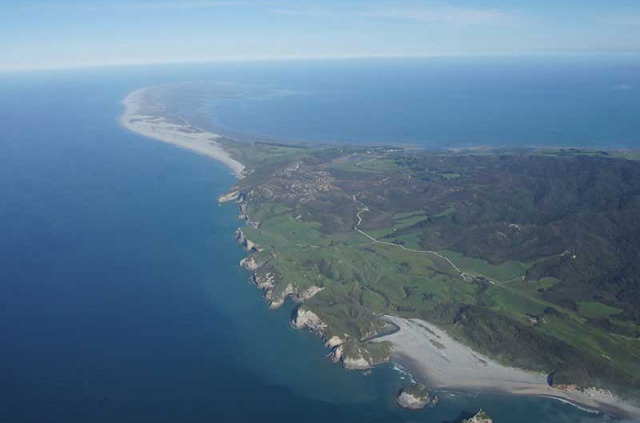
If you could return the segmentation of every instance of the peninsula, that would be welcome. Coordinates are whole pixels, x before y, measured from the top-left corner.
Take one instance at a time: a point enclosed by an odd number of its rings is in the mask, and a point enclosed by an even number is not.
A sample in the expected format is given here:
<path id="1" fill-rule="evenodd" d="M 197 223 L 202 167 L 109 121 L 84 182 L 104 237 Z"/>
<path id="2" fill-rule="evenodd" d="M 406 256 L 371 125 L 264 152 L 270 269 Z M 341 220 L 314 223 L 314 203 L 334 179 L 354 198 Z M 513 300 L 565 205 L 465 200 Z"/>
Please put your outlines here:
<path id="1" fill-rule="evenodd" d="M 125 112 L 120 118 L 121 125 L 131 131 L 150 138 L 177 146 L 214 159 L 229 167 L 237 176 L 241 175 L 245 166 L 231 157 L 216 141 L 220 136 L 195 127 L 176 115 L 169 113 L 162 104 L 153 98 L 153 92 L 148 89 L 140 89 L 129 94 L 123 101 Z"/>
<path id="2" fill-rule="evenodd" d="M 429 151 L 397 148 L 237 141 L 194 126 L 165 107 L 165 99 L 151 88 L 134 92 L 127 97 L 121 124 L 131 131 L 214 158 L 230 168 L 239 180 L 219 201 L 237 203 L 242 224 L 235 237 L 248 251 L 242 264 L 273 309 L 288 299 L 299 303 L 290 324 L 297 329 L 308 328 L 323 338 L 332 359 L 350 369 L 366 369 L 394 358 L 406 365 L 430 388 L 490 390 L 514 394 L 552 397 L 622 416 L 640 417 L 640 409 L 634 405 L 640 396 L 640 289 L 640 163 L 635 152 L 553 149 Z"/>

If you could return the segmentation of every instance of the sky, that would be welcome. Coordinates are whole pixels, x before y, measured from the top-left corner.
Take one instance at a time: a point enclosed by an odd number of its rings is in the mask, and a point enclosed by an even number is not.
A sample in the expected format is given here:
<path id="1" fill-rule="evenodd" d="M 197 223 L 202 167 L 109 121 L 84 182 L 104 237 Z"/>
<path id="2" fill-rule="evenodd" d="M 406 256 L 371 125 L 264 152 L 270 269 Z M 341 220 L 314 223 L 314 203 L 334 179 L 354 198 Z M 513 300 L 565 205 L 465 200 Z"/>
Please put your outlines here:
<path id="1" fill-rule="evenodd" d="M 365 57 L 487 55 L 571 54 L 614 52 L 640 52 L 640 0 L 344 0 L 340 1 L 324 0 L 173 0 L 3 0 L 0 9 L 0 71 L 9 71 L 66 67 L 204 61 L 320 58 L 325 57 Z"/>

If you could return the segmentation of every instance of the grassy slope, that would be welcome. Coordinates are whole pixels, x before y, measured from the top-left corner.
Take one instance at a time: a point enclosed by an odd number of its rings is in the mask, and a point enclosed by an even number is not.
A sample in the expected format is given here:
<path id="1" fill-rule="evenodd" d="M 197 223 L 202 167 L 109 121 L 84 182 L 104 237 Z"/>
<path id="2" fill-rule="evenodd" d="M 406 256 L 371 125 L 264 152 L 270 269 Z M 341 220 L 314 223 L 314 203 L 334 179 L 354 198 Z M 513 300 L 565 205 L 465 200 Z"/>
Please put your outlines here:
<path id="1" fill-rule="evenodd" d="M 324 223 L 300 218 L 298 207 L 265 202 L 249 204 L 249 216 L 262 222 L 261 229 L 245 228 L 246 236 L 266 249 L 262 254 L 282 278 L 280 289 L 290 283 L 303 288 L 315 285 L 325 289 L 307 303 L 330 327 L 330 333 L 347 334 L 356 339 L 365 338 L 377 329 L 376 315 L 387 314 L 423 318 L 439 323 L 465 342 L 508 363 L 545 371 L 558 370 L 557 380 L 617 387 L 635 384 L 640 373 L 640 344 L 636 338 L 614 334 L 591 324 L 591 320 L 616 315 L 621 310 L 595 301 L 581 301 L 576 311 L 545 300 L 543 293 L 563 281 L 550 277 L 527 281 L 526 275 L 534 262 L 507 261 L 500 264 L 494 264 L 453 251 L 440 251 L 465 273 L 480 277 L 480 281 L 465 281 L 448 263 L 434 255 L 407 251 L 397 247 L 375 243 L 353 230 L 327 231 Z M 374 238 L 397 243 L 413 249 L 422 249 L 419 226 L 429 217 L 424 210 L 371 214 L 376 221 L 374 228 L 366 229 Z M 258 170 L 238 184 L 243 189 L 250 187 L 271 171 L 292 160 L 313 157 L 318 150 L 302 148 L 263 145 L 256 149 L 232 148 L 235 156 Z M 328 167 L 346 179 L 399 173 L 407 171 L 399 160 L 368 158 L 361 151 L 361 155 L 349 160 L 333 160 Z M 519 334 L 527 335 L 512 341 L 524 344 L 504 351 L 517 351 L 520 356 L 510 353 L 503 354 L 494 348 L 510 337 L 519 338 Z M 592 375 L 613 370 L 617 373 L 618 385 L 605 377 L 601 381 Z M 445 218 L 455 213 L 453 208 L 447 206 L 430 217 Z M 444 172 L 436 176 L 456 181 L 460 174 Z M 562 353 L 553 350 L 561 345 L 569 345 Z M 636 330 L 635 325 L 624 321 L 627 330 Z M 580 373 L 583 367 L 594 368 L 593 372 Z M 344 156 L 344 151 L 329 153 L 339 157 Z M 495 345 L 491 345 L 493 335 L 497 336 Z M 572 366 L 572 353 L 576 358 Z"/>

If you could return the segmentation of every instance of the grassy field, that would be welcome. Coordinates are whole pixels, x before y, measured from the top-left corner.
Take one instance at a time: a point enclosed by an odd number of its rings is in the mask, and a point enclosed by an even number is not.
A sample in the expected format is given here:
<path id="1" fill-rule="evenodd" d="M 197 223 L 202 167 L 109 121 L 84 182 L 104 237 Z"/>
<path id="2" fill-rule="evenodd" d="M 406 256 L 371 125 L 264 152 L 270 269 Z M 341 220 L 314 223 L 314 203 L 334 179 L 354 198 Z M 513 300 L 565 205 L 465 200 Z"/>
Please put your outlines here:
<path id="1" fill-rule="evenodd" d="M 525 275 L 530 266 L 525 263 L 514 261 L 508 261 L 499 265 L 492 265 L 481 259 L 467 257 L 460 253 L 452 251 L 439 251 L 439 253 L 448 258 L 455 264 L 465 272 L 477 276 L 483 276 L 498 283 L 510 281 Z"/>
<path id="2" fill-rule="evenodd" d="M 578 301 L 578 309 L 580 314 L 586 317 L 598 319 L 599 318 L 607 318 L 613 315 L 620 314 L 623 310 L 615 307 L 612 307 L 596 301 Z"/>

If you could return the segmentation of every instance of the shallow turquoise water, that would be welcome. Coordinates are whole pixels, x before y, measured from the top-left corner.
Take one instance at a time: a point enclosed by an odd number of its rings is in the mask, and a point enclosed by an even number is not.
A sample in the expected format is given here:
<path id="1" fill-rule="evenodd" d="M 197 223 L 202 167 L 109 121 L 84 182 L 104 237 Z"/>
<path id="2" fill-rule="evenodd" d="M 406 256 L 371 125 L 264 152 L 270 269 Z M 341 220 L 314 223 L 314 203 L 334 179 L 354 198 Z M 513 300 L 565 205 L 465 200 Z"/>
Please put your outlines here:
<path id="1" fill-rule="evenodd" d="M 379 422 L 439 422 L 455 420 L 462 412 L 485 408 L 500 422 L 562 422 L 606 420 L 553 400 L 474 394 L 442 394 L 443 400 L 437 408 L 411 414 L 392 405 L 393 395 L 405 382 L 391 366 L 376 368 L 370 376 L 345 371 L 327 361 L 320 341 L 309 333 L 293 331 L 287 326 L 291 305 L 271 312 L 238 264 L 244 253 L 231 239 L 237 223 L 233 206 L 219 207 L 215 199 L 235 181 L 225 168 L 208 159 L 128 133 L 117 126 L 121 99 L 132 89 L 164 82 L 229 76 L 238 69 L 202 66 L 96 70 L 3 76 L 0 80 L 0 118 L 4 134 L 0 139 L 0 329 L 2 344 L 0 351 L 0 421 L 15 422 L 203 422 L 310 421 Z"/>

